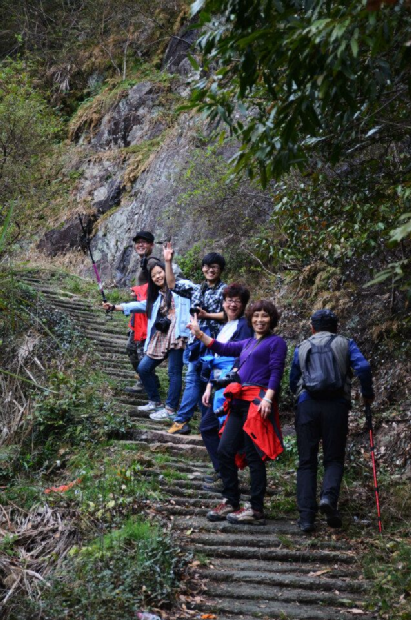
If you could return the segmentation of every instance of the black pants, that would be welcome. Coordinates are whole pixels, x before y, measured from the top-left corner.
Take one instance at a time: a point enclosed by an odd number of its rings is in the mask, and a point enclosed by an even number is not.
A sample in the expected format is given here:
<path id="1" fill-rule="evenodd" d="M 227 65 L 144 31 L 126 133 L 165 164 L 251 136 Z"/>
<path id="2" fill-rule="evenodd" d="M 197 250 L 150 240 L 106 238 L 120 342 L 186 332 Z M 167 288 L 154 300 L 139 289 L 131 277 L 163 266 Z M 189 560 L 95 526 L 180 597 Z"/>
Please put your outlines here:
<path id="1" fill-rule="evenodd" d="M 218 449 L 220 441 L 219 434 L 219 427 L 212 428 L 214 429 L 201 430 L 201 434 L 203 441 L 213 465 L 215 472 L 219 473 L 220 464 L 218 454 Z"/>
<path id="2" fill-rule="evenodd" d="M 220 472 L 224 486 L 223 495 L 232 506 L 238 506 L 240 498 L 238 471 L 235 461 L 235 456 L 239 449 L 244 448 L 248 465 L 250 470 L 251 484 L 251 506 L 253 510 L 263 511 L 264 497 L 266 489 L 266 467 L 250 436 L 243 431 L 243 426 L 246 420 L 250 402 L 243 401 L 231 407 L 231 412 L 228 418 L 219 444 L 218 453 L 220 468 Z"/>
<path id="3" fill-rule="evenodd" d="M 320 497 L 326 495 L 333 503 L 337 505 L 344 468 L 345 451 L 348 428 L 348 405 L 336 400 L 314 400 L 310 399 L 298 404 L 295 423 L 299 456 L 299 465 L 297 473 L 297 499 L 301 520 L 313 522 L 317 511 L 317 476 L 318 454 L 320 440 L 322 440 L 323 450 L 324 477 Z"/>

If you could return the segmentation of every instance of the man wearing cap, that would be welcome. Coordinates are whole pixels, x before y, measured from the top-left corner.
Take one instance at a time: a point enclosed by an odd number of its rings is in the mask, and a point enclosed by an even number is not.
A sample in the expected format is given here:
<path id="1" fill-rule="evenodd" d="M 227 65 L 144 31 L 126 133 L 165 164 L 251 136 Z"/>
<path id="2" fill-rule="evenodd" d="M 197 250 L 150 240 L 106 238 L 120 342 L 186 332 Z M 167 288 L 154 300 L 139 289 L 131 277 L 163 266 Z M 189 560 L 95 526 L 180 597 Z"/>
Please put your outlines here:
<path id="1" fill-rule="evenodd" d="M 138 231 L 133 239 L 135 251 L 136 251 L 140 258 L 140 270 L 136 279 L 137 285 L 147 284 L 149 279 L 149 270 L 151 265 L 159 261 L 158 258 L 151 256 L 152 254 L 154 243 L 154 235 L 148 231 Z"/>
<path id="2" fill-rule="evenodd" d="M 342 520 L 338 508 L 338 503 L 341 481 L 343 476 L 345 452 L 348 429 L 348 415 L 351 405 L 351 379 L 353 371 L 360 381 L 364 403 L 373 403 L 374 396 L 370 364 L 364 357 L 354 341 L 337 334 L 338 318 L 331 310 L 324 309 L 315 312 L 311 318 L 311 326 L 312 336 L 301 343 L 295 351 L 290 374 L 290 389 L 297 397 L 295 425 L 296 429 L 299 458 L 299 464 L 297 474 L 297 499 L 300 517 L 298 524 L 301 531 L 307 533 L 315 530 L 315 519 L 318 508 L 317 499 L 317 467 L 319 444 L 322 439 L 324 475 L 320 496 L 319 509 L 326 517 L 329 527 L 338 528 L 342 526 Z M 322 390 L 322 374 L 332 376 L 335 372 L 337 388 Z M 317 373 L 317 379 L 312 383 L 315 366 Z M 326 378 L 325 386 L 330 378 Z M 309 362 L 312 358 L 312 368 Z"/>
<path id="3" fill-rule="evenodd" d="M 139 271 L 136 278 L 136 286 L 131 287 L 131 294 L 137 302 L 147 299 L 147 285 L 149 278 L 149 271 L 152 264 L 156 263 L 158 259 L 152 256 L 154 241 L 154 235 L 149 231 L 137 231 L 133 239 L 135 250 L 140 258 Z M 144 355 L 144 344 L 147 334 L 147 316 L 142 313 L 132 313 L 129 325 L 129 337 L 126 349 L 128 357 L 135 372 Z M 125 389 L 126 392 L 134 394 L 143 390 L 142 383 L 138 377 L 136 383 L 131 387 Z"/>

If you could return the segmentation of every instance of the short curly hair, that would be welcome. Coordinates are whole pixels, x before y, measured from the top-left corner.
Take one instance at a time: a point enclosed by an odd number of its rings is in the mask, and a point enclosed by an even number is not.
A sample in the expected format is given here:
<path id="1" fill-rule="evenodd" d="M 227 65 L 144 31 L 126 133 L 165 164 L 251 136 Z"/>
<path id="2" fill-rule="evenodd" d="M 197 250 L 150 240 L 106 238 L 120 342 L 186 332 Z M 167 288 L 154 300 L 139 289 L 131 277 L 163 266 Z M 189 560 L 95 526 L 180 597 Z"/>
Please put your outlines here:
<path id="1" fill-rule="evenodd" d="M 252 318 L 254 313 L 259 311 L 263 311 L 267 313 L 270 317 L 270 329 L 273 330 L 277 326 L 279 319 L 280 315 L 275 305 L 272 301 L 261 299 L 257 301 L 250 304 L 246 310 L 245 315 L 247 319 L 250 326 L 252 327 Z"/>
<path id="2" fill-rule="evenodd" d="M 248 288 L 242 284 L 238 283 L 233 283 L 228 285 L 224 288 L 222 293 L 224 301 L 228 297 L 239 297 L 243 307 L 246 307 L 249 301 L 250 297 L 250 292 Z"/>

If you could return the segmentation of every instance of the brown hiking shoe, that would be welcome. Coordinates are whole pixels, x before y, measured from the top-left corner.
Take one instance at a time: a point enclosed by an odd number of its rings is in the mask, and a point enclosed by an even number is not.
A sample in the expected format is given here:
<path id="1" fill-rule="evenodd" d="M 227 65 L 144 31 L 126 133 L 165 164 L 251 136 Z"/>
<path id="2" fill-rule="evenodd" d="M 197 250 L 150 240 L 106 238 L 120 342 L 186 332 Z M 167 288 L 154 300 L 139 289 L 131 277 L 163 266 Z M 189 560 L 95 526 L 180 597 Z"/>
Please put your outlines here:
<path id="1" fill-rule="evenodd" d="M 212 522 L 221 521 L 226 520 L 226 517 L 235 510 L 236 512 L 236 507 L 234 507 L 225 499 L 224 501 L 212 510 L 207 513 L 207 519 Z"/>
<path id="2" fill-rule="evenodd" d="M 185 421 L 184 423 L 174 422 L 172 426 L 168 429 L 168 433 L 173 434 L 183 435 L 187 435 L 191 433 L 191 430 L 189 425 Z"/>
<path id="3" fill-rule="evenodd" d="M 265 517 L 263 512 L 252 509 L 250 506 L 245 505 L 245 506 L 237 511 L 228 513 L 226 517 L 229 522 L 233 524 L 246 524 L 261 525 L 265 525 L 266 522 Z"/>

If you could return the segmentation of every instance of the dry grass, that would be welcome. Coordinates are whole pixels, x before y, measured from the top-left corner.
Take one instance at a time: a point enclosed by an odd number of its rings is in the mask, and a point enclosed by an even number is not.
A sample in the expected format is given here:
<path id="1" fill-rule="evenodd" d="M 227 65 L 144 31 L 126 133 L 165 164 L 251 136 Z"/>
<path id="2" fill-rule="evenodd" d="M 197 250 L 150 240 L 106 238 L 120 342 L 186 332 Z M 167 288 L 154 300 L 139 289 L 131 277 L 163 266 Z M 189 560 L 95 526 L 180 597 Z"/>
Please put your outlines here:
<path id="1" fill-rule="evenodd" d="M 80 515 L 72 510 L 53 509 L 46 503 L 42 506 L 35 506 L 29 512 L 14 506 L 1 507 L 0 520 L 0 579 L 2 583 L 4 595 L 0 605 L 0 612 L 10 605 L 11 600 L 23 595 L 31 599 L 36 599 L 40 597 L 40 589 L 47 581 L 47 576 L 51 570 L 59 566 L 73 545 L 80 540 L 79 527 Z"/>

